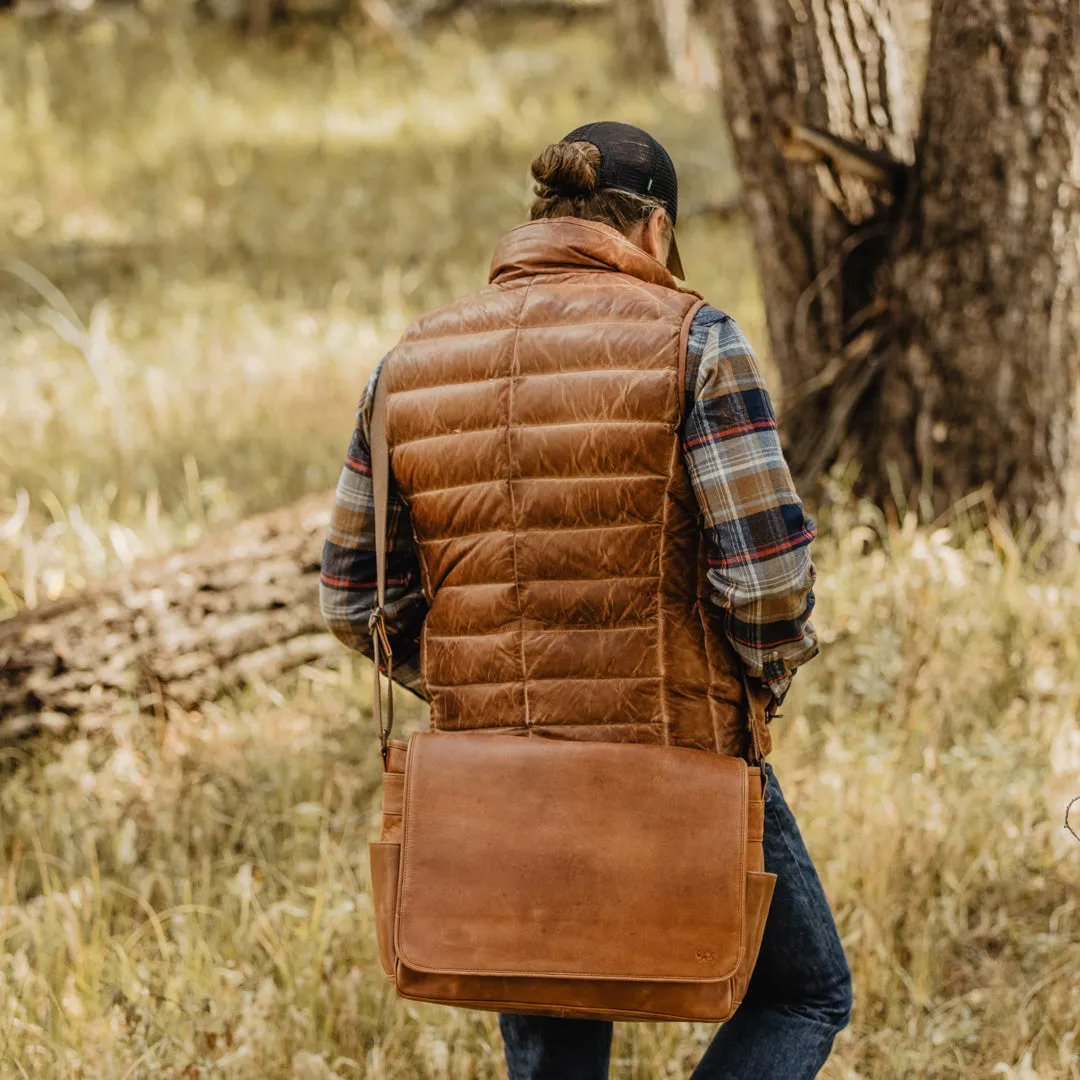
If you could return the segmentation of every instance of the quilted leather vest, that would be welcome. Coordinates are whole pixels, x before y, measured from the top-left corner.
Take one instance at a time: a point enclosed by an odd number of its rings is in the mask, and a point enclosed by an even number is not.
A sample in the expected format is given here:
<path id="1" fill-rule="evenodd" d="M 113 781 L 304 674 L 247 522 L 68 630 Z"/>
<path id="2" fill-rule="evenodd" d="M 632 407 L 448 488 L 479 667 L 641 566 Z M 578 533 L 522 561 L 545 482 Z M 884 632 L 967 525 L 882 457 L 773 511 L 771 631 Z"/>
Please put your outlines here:
<path id="1" fill-rule="evenodd" d="M 748 747 L 746 705 L 740 663 L 723 633 L 721 614 L 711 602 L 698 509 L 681 454 L 680 405 L 687 336 L 699 297 L 678 287 L 667 269 L 616 231 L 599 223 L 565 218 L 528 223 L 511 231 L 495 249 L 489 287 L 418 318 L 387 359 L 387 428 L 393 478 L 409 508 L 429 610 L 421 642 L 421 669 L 435 730 L 486 729 L 559 738 L 664 743 L 744 756 Z"/>

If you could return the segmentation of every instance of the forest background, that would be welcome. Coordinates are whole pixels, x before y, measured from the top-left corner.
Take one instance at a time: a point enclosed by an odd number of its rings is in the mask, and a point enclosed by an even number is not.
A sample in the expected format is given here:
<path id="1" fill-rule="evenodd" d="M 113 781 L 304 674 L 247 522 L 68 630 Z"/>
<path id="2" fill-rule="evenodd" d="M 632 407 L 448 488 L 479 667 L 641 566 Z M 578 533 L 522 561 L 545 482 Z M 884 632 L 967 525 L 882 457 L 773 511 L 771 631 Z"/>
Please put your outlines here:
<path id="1" fill-rule="evenodd" d="M 0 617 L 40 607 L 136 562 L 204 541 L 237 520 L 332 486 L 348 442 L 354 406 L 370 369 L 415 314 L 481 284 L 496 239 L 525 216 L 531 155 L 587 118 L 619 118 L 649 127 L 673 153 L 681 178 L 680 244 L 691 285 L 740 321 L 774 377 L 752 239 L 738 208 L 738 176 L 707 61 L 680 82 L 634 60 L 606 5 L 581 13 L 464 11 L 406 24 L 371 2 L 352 20 L 288 20 L 254 36 L 178 5 L 95 7 L 39 20 L 0 16 Z M 137 712 L 0 745 L 0 1078 L 352 1077 L 469 1080 L 505 1075 L 493 1017 L 395 1002 L 375 962 L 366 863 L 378 778 L 367 665 L 334 649 L 280 679 L 258 680 L 180 716 Z M 1080 792 L 1080 563 L 1074 551 L 1045 571 L 1000 521 L 985 527 L 857 500 L 844 470 L 834 470 L 817 502 L 821 656 L 802 671 L 775 727 L 775 764 L 824 878 L 856 977 L 855 1020 L 839 1040 L 825 1077 L 1080 1077 L 1080 848 L 1062 827 L 1067 798 Z M 708 1025 L 620 1025 L 612 1074 L 624 1080 L 686 1077 L 711 1034 Z M 925 47 L 925 12 L 907 6 L 906 34 L 915 65 Z"/>

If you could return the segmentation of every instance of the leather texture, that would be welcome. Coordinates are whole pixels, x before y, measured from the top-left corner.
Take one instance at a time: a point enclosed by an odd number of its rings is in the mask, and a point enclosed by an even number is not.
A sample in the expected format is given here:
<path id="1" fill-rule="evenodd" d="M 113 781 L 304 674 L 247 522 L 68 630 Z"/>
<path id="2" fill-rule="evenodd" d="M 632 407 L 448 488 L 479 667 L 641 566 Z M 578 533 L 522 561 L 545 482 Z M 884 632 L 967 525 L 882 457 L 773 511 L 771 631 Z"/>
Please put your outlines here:
<path id="1" fill-rule="evenodd" d="M 566 218 L 532 222 L 509 232 L 496 249 L 488 288 L 423 316 L 411 326 L 386 360 L 386 426 L 394 481 L 408 504 L 429 611 L 422 636 L 421 668 L 434 728 L 539 735 L 563 739 L 666 744 L 758 759 L 769 749 L 763 710 L 756 709 L 751 737 L 742 671 L 712 603 L 697 503 L 684 466 L 680 438 L 687 331 L 701 298 L 678 287 L 668 270 L 616 231 L 602 224 Z"/>
<path id="2" fill-rule="evenodd" d="M 409 745 L 391 741 L 384 781 L 382 836 L 370 849 L 380 960 L 402 997 L 471 1007 L 559 1016 L 720 1021 L 729 1018 L 741 1000 L 758 951 L 775 877 L 762 872 L 762 772 L 744 761 L 677 748 L 505 738 L 482 733 L 414 735 Z"/>
<path id="3" fill-rule="evenodd" d="M 696 501 L 684 467 L 680 436 L 688 329 L 701 299 L 677 287 L 666 269 L 611 228 L 572 218 L 520 226 L 498 245 L 488 288 L 420 318 L 393 350 L 377 383 L 372 430 L 378 530 L 384 529 L 388 461 L 409 509 L 429 611 L 422 640 L 421 669 L 435 731 L 401 744 L 384 729 L 383 833 L 369 852 L 380 962 L 403 997 L 510 1012 L 617 1019 L 726 1020 L 740 1004 L 756 959 L 775 880 L 762 865 L 763 783 L 759 763 L 769 749 L 765 715 L 712 609 Z M 385 574 L 385 542 L 377 556 L 381 606 Z"/>

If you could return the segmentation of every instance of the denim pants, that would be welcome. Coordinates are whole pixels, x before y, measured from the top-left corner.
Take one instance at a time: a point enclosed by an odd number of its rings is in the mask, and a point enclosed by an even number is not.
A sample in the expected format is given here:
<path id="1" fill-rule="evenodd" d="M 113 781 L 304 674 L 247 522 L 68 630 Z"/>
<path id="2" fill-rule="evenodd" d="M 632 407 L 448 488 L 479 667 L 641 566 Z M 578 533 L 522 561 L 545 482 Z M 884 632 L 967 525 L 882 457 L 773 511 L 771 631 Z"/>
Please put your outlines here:
<path id="1" fill-rule="evenodd" d="M 758 959 L 744 1001 L 732 1019 L 723 1024 L 692 1075 L 691 1080 L 813 1080 L 828 1057 L 836 1034 L 848 1024 L 851 1004 L 850 973 L 829 905 L 796 823 L 769 765 L 767 771 L 764 841 L 765 868 L 778 877 Z M 607 1021 L 561 1019 L 503 1014 L 500 1019 L 510 1080 L 607 1080 L 613 1028 Z"/>

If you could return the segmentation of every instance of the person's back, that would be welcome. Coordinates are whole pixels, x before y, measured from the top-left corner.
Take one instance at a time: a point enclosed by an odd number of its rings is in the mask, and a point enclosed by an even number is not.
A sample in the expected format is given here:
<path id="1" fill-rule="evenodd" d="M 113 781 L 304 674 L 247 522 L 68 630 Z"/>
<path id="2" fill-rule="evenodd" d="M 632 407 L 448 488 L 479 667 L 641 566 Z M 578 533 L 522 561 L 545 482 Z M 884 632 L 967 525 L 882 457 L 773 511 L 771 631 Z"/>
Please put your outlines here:
<path id="1" fill-rule="evenodd" d="M 532 222 L 509 233 L 495 253 L 490 287 L 419 319 L 387 358 L 388 400 L 387 431 L 397 489 L 408 505 L 429 607 L 423 631 L 425 678 L 433 728 L 449 730 L 478 727 L 560 737 L 667 743 L 733 754 L 744 754 L 747 728 L 740 663 L 702 597 L 707 569 L 695 498 L 681 454 L 682 346 L 700 299 L 677 288 L 671 273 L 608 225 L 570 218 Z"/>
<path id="2" fill-rule="evenodd" d="M 374 381 L 387 379 L 387 431 L 393 477 L 387 617 L 403 683 L 429 700 L 433 728 L 448 731 L 479 729 L 543 737 L 663 743 L 740 756 L 768 752 L 767 720 L 798 665 L 813 656 L 811 522 L 804 517 L 777 443 L 774 416 L 749 348 L 731 320 L 676 284 L 681 268 L 672 230 L 677 204 L 674 170 L 659 143 L 627 125 L 598 124 L 579 129 L 533 162 L 538 185 L 533 221 L 508 233 L 495 252 L 488 287 L 417 319 L 369 383 L 339 491 L 323 563 L 323 611 L 329 627 L 351 646 L 364 649 L 373 596 L 369 431 Z M 770 772 L 765 864 L 780 875 L 759 963 L 743 1007 L 723 1029 L 695 1076 L 813 1077 L 848 1015 L 849 977 L 824 894 Z M 511 1080 L 607 1076 L 610 1023 L 503 1016 Z"/>

